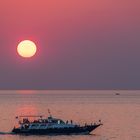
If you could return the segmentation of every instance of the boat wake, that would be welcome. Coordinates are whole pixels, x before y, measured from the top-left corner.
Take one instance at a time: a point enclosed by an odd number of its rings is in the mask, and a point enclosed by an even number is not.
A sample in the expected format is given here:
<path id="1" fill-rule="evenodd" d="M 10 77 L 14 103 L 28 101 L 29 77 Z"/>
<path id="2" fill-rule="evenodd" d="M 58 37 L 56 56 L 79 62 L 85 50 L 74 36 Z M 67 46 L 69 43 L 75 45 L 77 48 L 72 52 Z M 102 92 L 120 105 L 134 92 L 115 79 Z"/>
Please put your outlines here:
<path id="1" fill-rule="evenodd" d="M 0 135 L 12 135 L 14 133 L 10 132 L 0 132 Z"/>

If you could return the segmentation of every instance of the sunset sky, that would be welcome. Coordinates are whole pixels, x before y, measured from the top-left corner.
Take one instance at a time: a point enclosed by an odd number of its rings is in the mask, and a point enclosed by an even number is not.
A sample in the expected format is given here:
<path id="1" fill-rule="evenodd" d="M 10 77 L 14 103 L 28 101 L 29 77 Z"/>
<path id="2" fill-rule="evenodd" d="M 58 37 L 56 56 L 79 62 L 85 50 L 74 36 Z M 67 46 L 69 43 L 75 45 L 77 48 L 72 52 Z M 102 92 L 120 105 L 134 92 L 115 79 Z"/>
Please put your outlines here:
<path id="1" fill-rule="evenodd" d="M 0 0 L 0 89 L 140 89 L 140 0 Z M 19 42 L 28 39 L 34 41 L 37 46 L 37 53 L 31 58 L 23 58 L 18 55 L 16 50 Z"/>

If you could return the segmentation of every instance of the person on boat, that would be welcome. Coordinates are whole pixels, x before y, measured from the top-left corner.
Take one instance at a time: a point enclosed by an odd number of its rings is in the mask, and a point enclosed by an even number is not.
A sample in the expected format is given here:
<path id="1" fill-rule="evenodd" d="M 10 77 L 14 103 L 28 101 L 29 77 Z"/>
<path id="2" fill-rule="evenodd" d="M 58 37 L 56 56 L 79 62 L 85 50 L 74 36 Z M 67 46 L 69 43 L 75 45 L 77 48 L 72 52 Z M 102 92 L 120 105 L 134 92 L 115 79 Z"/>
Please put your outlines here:
<path id="1" fill-rule="evenodd" d="M 60 120 L 58 120 L 58 124 L 60 124 Z"/>
<path id="2" fill-rule="evenodd" d="M 23 118 L 23 123 L 29 123 L 31 122 L 27 119 L 29 118 L 25 118 L 24 120 Z"/>

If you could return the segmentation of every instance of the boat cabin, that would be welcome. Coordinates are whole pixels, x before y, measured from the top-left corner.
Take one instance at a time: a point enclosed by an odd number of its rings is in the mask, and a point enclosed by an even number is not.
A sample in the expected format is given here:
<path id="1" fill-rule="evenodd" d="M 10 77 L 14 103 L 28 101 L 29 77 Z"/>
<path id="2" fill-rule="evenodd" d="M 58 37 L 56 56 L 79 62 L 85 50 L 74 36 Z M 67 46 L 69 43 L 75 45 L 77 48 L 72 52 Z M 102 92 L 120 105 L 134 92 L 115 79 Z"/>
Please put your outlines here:
<path id="1" fill-rule="evenodd" d="M 18 119 L 18 127 L 20 127 L 22 129 L 43 129 L 43 128 L 45 129 L 49 127 L 52 128 L 50 127 L 54 128 L 67 127 L 72 127 L 77 126 L 71 123 L 69 124 L 60 119 L 54 118 L 51 116 L 47 117 L 49 118 L 45 118 L 42 116 L 20 116 L 15 118 Z"/>

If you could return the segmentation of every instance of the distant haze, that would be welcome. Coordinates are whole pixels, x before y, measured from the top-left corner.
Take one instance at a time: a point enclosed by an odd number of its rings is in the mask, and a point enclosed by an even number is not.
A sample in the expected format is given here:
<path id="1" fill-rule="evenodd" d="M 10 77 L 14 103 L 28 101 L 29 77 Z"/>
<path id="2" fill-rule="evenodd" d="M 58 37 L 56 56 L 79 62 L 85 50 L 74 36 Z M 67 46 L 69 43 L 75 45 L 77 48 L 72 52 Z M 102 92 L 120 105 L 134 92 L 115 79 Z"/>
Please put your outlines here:
<path id="1" fill-rule="evenodd" d="M 140 89 L 140 0 L 19 0 L 1 0 L 0 3 L 0 89 Z M 27 59 L 20 57 L 15 50 L 19 42 L 25 39 L 29 39 L 35 42 L 38 47 L 37 53 L 34 57 Z"/>

